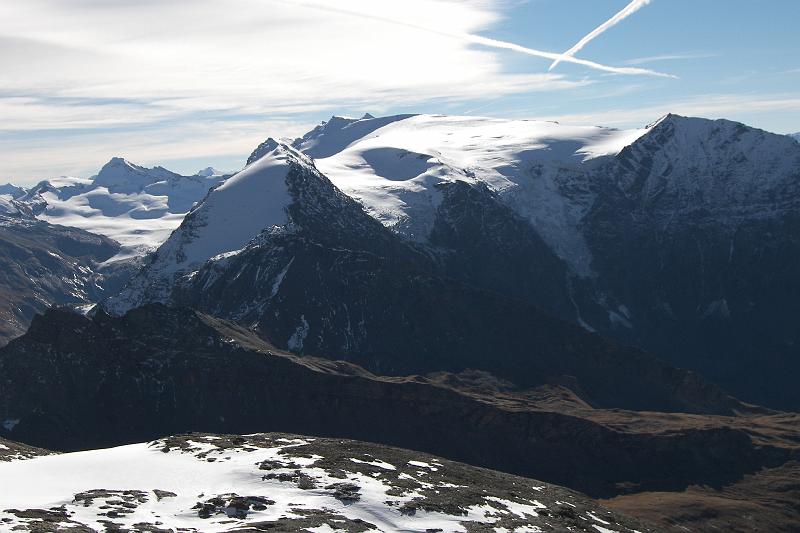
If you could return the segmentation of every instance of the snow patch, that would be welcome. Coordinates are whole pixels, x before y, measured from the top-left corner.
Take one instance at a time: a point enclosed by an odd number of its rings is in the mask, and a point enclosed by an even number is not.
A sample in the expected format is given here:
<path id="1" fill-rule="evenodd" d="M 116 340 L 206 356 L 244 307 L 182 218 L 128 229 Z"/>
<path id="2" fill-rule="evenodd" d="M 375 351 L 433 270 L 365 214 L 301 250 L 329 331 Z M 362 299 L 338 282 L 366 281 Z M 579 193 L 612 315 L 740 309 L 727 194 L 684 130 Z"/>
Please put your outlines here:
<path id="1" fill-rule="evenodd" d="M 303 345 L 309 331 L 309 325 L 303 314 L 300 318 L 301 322 L 287 342 L 287 346 L 290 351 L 297 352 L 302 351 Z"/>

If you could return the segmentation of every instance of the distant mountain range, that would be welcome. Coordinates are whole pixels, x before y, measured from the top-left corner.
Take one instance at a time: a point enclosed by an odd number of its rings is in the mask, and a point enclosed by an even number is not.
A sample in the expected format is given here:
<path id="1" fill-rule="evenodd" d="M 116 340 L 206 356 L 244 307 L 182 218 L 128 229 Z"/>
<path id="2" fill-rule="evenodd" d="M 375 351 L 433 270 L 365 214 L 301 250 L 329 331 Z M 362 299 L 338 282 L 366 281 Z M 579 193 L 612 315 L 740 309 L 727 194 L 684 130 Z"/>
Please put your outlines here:
<path id="1" fill-rule="evenodd" d="M 226 177 L 210 167 L 192 176 L 181 176 L 161 167 L 145 168 L 115 156 L 92 178 L 64 177 L 43 181 L 29 189 L 7 185 L 0 189 L 0 200 L 26 209 L 37 218 L 54 224 L 76 227 L 104 235 L 119 242 L 122 246 L 117 260 L 144 254 L 161 244 L 178 225 L 194 204 L 203 198 L 210 188 L 222 182 Z"/>

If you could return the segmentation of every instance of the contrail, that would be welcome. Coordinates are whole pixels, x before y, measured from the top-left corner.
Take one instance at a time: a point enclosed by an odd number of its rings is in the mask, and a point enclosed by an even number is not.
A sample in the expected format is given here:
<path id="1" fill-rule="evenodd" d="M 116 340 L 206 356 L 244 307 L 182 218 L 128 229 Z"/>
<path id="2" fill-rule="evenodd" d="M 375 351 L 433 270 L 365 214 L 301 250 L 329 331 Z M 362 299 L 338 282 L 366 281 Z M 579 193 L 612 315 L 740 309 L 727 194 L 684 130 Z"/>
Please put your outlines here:
<path id="1" fill-rule="evenodd" d="M 469 34 L 463 34 L 459 35 L 440 32 L 435 32 L 454 37 L 458 37 L 471 42 L 489 47 L 511 50 L 525 54 L 557 61 L 564 61 L 585 66 L 594 69 L 607 72 L 630 75 L 646 75 L 673 78 L 677 76 L 647 69 L 632 67 L 619 67 L 609 66 L 595 62 L 576 58 L 572 56 L 565 56 L 560 54 L 542 51 L 525 47 L 512 43 Z"/>
<path id="2" fill-rule="evenodd" d="M 591 41 L 612 27 L 616 25 L 645 6 L 649 4 L 652 0 L 632 0 L 628 5 L 608 20 L 588 34 L 571 48 L 559 56 L 550 66 L 548 70 L 551 71 L 562 61 L 568 61 Z"/>
<path id="3" fill-rule="evenodd" d="M 488 38 L 473 34 L 449 32 L 434 28 L 410 23 L 376 15 L 300 0 L 271 0 L 272 2 L 287 5 L 352 16 L 364 19 L 379 21 L 460 40 L 491 48 L 503 49 L 556 61 L 564 61 L 588 67 L 593 69 L 612 73 L 628 75 L 644 75 L 673 78 L 676 76 L 648 69 L 633 67 L 617 67 L 604 65 L 596 62 L 576 58 L 571 55 L 548 52 L 526 47 L 509 42 Z M 634 3 L 648 4 L 651 0 L 634 0 Z"/>

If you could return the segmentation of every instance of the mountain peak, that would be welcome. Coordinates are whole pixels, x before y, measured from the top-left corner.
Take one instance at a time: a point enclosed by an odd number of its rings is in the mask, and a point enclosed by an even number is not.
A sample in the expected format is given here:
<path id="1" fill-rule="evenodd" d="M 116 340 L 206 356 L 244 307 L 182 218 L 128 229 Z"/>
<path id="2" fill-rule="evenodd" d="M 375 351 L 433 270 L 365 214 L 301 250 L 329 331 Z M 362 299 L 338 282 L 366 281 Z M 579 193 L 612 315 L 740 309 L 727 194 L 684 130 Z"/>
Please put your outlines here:
<path id="1" fill-rule="evenodd" d="M 312 164 L 307 159 L 305 155 L 300 152 L 287 141 L 283 140 L 277 140 L 271 137 L 259 145 L 251 154 L 247 160 L 247 166 L 263 158 L 269 154 L 273 154 L 277 152 L 291 160 L 298 161 L 302 160 L 305 164 Z"/>
<path id="2" fill-rule="evenodd" d="M 93 179 L 95 185 L 109 188 L 113 192 L 133 192 L 153 183 L 167 179 L 179 177 L 179 175 L 159 166 L 148 168 L 134 164 L 122 157 L 113 157 L 105 164 Z"/>
<path id="3" fill-rule="evenodd" d="M 215 176 L 220 176 L 224 174 L 224 173 L 214 168 L 209 166 L 197 172 L 195 175 L 201 177 L 205 178 Z"/>
<path id="4" fill-rule="evenodd" d="M 682 116 L 672 113 L 667 113 L 652 123 L 647 125 L 645 129 L 652 129 L 662 124 L 669 123 L 673 123 L 680 119 L 686 118 Z"/>

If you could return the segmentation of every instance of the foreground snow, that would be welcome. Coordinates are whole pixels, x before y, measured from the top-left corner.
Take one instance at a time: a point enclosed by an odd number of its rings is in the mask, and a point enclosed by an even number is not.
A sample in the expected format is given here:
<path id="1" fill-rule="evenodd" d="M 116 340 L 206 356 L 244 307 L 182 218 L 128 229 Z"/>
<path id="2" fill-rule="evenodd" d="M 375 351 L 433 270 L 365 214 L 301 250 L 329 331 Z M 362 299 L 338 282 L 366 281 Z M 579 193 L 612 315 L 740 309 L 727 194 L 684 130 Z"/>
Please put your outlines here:
<path id="1" fill-rule="evenodd" d="M 496 473 L 401 450 L 357 442 L 278 435 L 227 436 L 193 435 L 108 449 L 58 455 L 0 464 L 0 529 L 28 531 L 77 531 L 82 526 L 98 532 L 116 528 L 131 528 L 135 531 L 234 531 L 249 525 L 255 530 L 297 531 L 470 531 L 483 524 L 492 526 L 495 531 L 547 531 L 558 529 L 576 531 L 636 531 L 623 519 L 568 490 L 517 477 Z"/>

